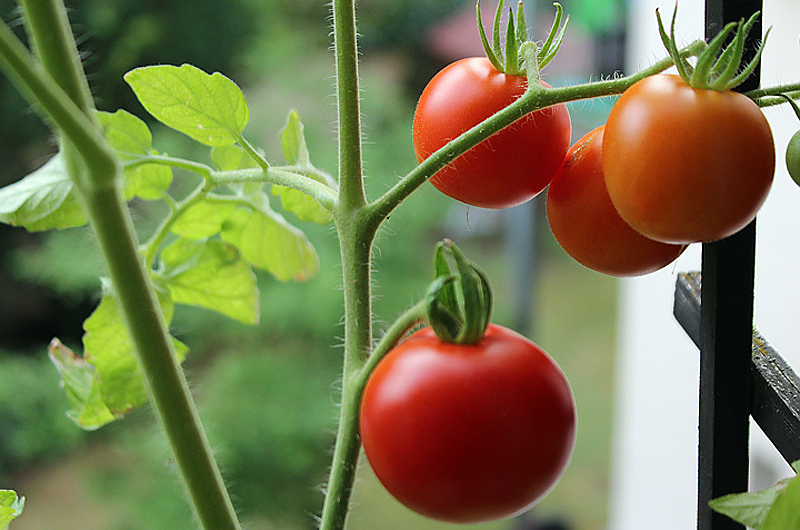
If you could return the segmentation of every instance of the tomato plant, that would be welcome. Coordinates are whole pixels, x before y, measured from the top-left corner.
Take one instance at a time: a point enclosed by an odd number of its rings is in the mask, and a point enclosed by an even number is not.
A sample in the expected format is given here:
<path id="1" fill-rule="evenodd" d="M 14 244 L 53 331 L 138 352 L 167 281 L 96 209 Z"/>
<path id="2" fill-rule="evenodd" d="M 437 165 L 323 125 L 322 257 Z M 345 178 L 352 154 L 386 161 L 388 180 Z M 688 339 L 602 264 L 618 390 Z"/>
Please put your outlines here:
<path id="1" fill-rule="evenodd" d="M 657 242 L 642 235 L 633 229 L 619 216 L 610 199 L 603 176 L 602 163 L 602 146 L 604 131 L 602 126 L 589 132 L 570 149 L 563 164 L 550 184 L 547 195 L 547 215 L 553 235 L 565 251 L 577 261 L 589 268 L 602 273 L 617 276 L 635 276 L 649 273 L 659 269 L 670 263 L 682 253 L 686 246 Z"/>
<path id="2" fill-rule="evenodd" d="M 568 110 L 564 104 L 559 104 L 532 113 L 496 133 L 457 158 L 429 179 L 435 187 L 450 197 L 470 205 L 489 208 L 506 208 L 526 202 L 545 188 L 559 167 L 569 147 L 571 126 Z M 497 70 L 487 58 L 474 57 L 460 60 L 447 66 L 430 81 L 419 98 L 413 122 L 413 142 L 417 159 L 421 162 L 448 142 L 509 105 L 526 92 L 527 80 L 523 77 L 505 74 Z"/>
<path id="3" fill-rule="evenodd" d="M 377 366 L 366 386 L 362 400 L 360 431 L 367 458 L 380 481 L 394 497 L 411 509 L 433 518 L 459 522 L 470 522 L 510 516 L 531 506 L 551 488 L 563 472 L 573 449 L 576 422 L 573 397 L 565 377 L 554 361 L 539 347 L 524 337 L 504 327 L 490 324 L 483 338 L 475 344 L 443 343 L 429 327 L 417 332 L 393 349 Z"/>
<path id="4" fill-rule="evenodd" d="M 356 1 L 331 0 L 336 70 L 338 171 L 334 177 L 312 164 L 299 116 L 292 112 L 280 138 L 284 161 L 271 160 L 245 137 L 251 113 L 242 90 L 229 78 L 188 65 L 139 67 L 124 76 L 140 103 L 156 120 L 211 150 L 204 162 L 174 157 L 156 149 L 148 123 L 127 112 L 97 113 L 62 1 L 21 2 L 30 48 L 0 20 L 0 67 L 54 130 L 61 151 L 38 170 L 0 190 L 0 222 L 36 231 L 90 225 L 108 267 L 102 300 L 86 323 L 82 355 L 54 340 L 48 353 L 60 371 L 76 424 L 96 429 L 149 400 L 165 434 L 199 524 L 213 530 L 241 528 L 180 364 L 188 350 L 169 330 L 175 304 L 202 306 L 248 324 L 258 322 L 260 297 L 253 268 L 267 271 L 280 280 L 304 280 L 319 269 L 318 257 L 306 235 L 280 214 L 278 207 L 302 220 L 334 224 L 339 239 L 344 334 L 339 424 L 319 527 L 324 530 L 344 529 L 361 443 L 379 478 L 402 503 L 433 517 L 464 522 L 512 515 L 536 503 L 562 474 L 576 437 L 574 401 L 564 375 L 550 357 L 533 342 L 503 327 L 488 324 L 491 299 L 485 276 L 449 247 L 457 264 L 457 274 L 437 258 L 437 278 L 429 295 L 397 318 L 376 341 L 373 315 L 372 250 L 382 224 L 426 180 L 466 204 L 498 208 L 522 203 L 543 189 L 560 167 L 569 147 L 570 119 L 563 103 L 624 93 L 606 128 L 602 156 L 609 196 L 623 215 L 627 198 L 638 214 L 659 214 L 658 228 L 679 221 L 694 229 L 667 236 L 678 241 L 717 238 L 751 218 L 767 191 L 775 155 L 761 115 L 743 96 L 705 90 L 693 82 L 709 73 L 711 88 L 725 89 L 730 77 L 747 77 L 752 67 L 739 68 L 742 46 L 731 44 L 715 64 L 705 51 L 718 52 L 726 36 L 691 44 L 634 75 L 554 89 L 540 81 L 540 71 L 555 54 L 564 33 L 560 5 L 550 34 L 540 48 L 510 16 L 503 59 L 497 21 L 492 47 L 479 27 L 488 58 L 454 62 L 433 79 L 419 100 L 412 135 L 419 164 L 377 197 L 369 197 L 364 185 Z M 134 198 L 164 203 L 148 241 L 141 242 L 128 202 Z M 668 76 L 641 81 L 676 64 L 686 78 L 685 57 L 696 57 L 692 87 Z M 5 521 L 18 515 L 23 503 L 14 493 L 0 490 Z M 765 106 L 782 93 L 799 94 L 799 84 L 758 91 Z M 411 328 L 426 320 L 431 326 L 398 343 Z M 193 185 L 177 181 L 192 172 Z"/>

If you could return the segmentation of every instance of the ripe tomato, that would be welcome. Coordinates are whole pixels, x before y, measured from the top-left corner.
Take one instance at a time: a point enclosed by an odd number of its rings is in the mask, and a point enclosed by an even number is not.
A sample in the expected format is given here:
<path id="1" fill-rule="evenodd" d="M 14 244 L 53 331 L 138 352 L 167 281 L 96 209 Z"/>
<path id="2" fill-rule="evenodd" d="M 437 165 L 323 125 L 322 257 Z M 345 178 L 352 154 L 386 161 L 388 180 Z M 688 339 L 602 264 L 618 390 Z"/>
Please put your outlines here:
<path id="1" fill-rule="evenodd" d="M 686 246 L 663 243 L 647 238 L 634 230 L 619 216 L 610 199 L 603 176 L 602 163 L 602 147 L 604 127 L 600 127 L 588 133 L 571 148 L 563 164 L 550 184 L 547 196 L 547 213 L 552 233 L 564 250 L 578 262 L 589 268 L 602 273 L 617 276 L 633 276 L 646 274 L 662 268 L 673 261 L 685 250 Z"/>
<path id="2" fill-rule="evenodd" d="M 671 243 L 709 242 L 731 235 L 751 222 L 769 193 L 775 166 L 775 151 L 770 127 L 757 105 L 744 95 L 735 92 L 693 89 L 678 76 L 665 74 L 645 78 L 629 88 L 614 105 L 607 121 L 603 143 L 603 169 L 610 197 L 621 217 L 636 230 L 650 238 Z"/>
<path id="3" fill-rule="evenodd" d="M 529 508 L 549 491 L 565 469 L 574 445 L 576 420 L 574 402 L 567 380 L 555 362 L 539 347 L 524 337 L 506 328 L 490 324 L 482 340 L 472 345 L 444 343 L 428 328 L 418 331 L 387 354 L 379 363 L 367 384 L 362 398 L 360 432 L 366 455 L 379 480 L 394 497 L 409 508 L 429 517 L 455 522 L 472 522 L 510 516 Z"/>
<path id="4" fill-rule="evenodd" d="M 470 205 L 489 208 L 506 208 L 526 202 L 545 188 L 561 164 L 569 147 L 571 126 L 568 110 L 563 103 L 531 113 L 482 142 L 459 157 L 432 177 L 431 182 L 440 191 L 453 198 Z M 437 74 L 424 89 L 417 106 L 413 123 L 413 142 L 417 159 L 421 162 L 448 142 L 509 105 L 526 91 L 527 81 L 523 77 L 507 75 L 496 70 L 486 58 L 467 58 L 452 63 Z"/>

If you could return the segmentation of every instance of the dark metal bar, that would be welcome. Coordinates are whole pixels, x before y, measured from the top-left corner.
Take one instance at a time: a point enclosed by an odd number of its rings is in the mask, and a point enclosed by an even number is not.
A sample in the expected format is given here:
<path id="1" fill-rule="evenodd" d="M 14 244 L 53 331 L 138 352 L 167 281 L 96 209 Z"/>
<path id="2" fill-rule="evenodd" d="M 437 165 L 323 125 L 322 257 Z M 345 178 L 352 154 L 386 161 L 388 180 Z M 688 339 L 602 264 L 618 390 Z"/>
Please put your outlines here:
<path id="1" fill-rule="evenodd" d="M 751 416 L 788 463 L 800 460 L 800 378 L 780 355 L 767 342 L 757 331 L 753 329 L 750 370 L 752 375 Z M 700 336 L 700 300 L 701 276 L 699 272 L 681 273 L 676 282 L 674 309 L 674 314 L 677 320 L 689 337 L 699 346 Z"/>
<path id="2" fill-rule="evenodd" d="M 754 240 L 755 225 L 751 225 L 743 231 L 722 241 L 703 246 L 700 318 L 700 384 L 698 467 L 698 530 L 741 530 L 743 526 L 709 508 L 708 503 L 711 499 L 730 493 L 746 491 L 748 487 L 749 467 L 750 365 L 752 326 Z"/>
<path id="3" fill-rule="evenodd" d="M 698 530 L 743 530 L 744 526 L 710 509 L 708 503 L 712 499 L 728 493 L 747 491 L 749 479 L 749 428 L 751 384 L 750 359 L 751 355 L 755 256 L 755 221 L 738 233 L 721 241 L 703 245 L 700 320 L 700 380 L 698 470 Z M 726 23 L 746 18 L 763 8 L 761 0 L 706 0 L 705 32 L 707 39 L 713 38 Z M 760 21 L 752 31 L 744 55 L 752 57 L 761 30 Z M 747 90 L 758 86 L 759 72 L 757 70 L 739 90 Z"/>

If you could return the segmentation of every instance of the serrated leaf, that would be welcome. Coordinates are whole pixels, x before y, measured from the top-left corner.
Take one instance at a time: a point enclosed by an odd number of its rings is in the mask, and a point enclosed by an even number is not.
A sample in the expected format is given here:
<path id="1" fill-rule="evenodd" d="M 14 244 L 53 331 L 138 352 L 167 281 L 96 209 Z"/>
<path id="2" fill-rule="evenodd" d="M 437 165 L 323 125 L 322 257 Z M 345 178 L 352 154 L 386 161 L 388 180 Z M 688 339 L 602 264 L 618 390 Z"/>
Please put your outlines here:
<path id="1" fill-rule="evenodd" d="M 172 232 L 183 237 L 195 240 L 206 239 L 215 235 L 221 231 L 223 222 L 228 218 L 235 208 L 235 205 L 204 200 L 197 203 L 188 208 L 184 214 L 180 216 L 171 228 Z"/>
<path id="2" fill-rule="evenodd" d="M 0 222 L 16 226 L 21 226 L 30 231 L 38 231 L 56 228 L 62 229 L 86 224 L 87 220 L 66 169 L 62 156 L 58 153 L 37 170 L 12 184 L 0 189 Z"/>
<path id="3" fill-rule="evenodd" d="M 166 125 L 185 134 L 199 142 L 214 147 L 234 144 L 238 140 L 249 120 L 249 110 L 243 93 L 233 81 L 218 72 L 209 74 L 189 64 L 180 66 L 162 65 L 137 68 L 127 73 L 124 77 L 145 109 L 157 119 Z"/>
<path id="4" fill-rule="evenodd" d="M 165 248 L 160 255 L 165 269 L 164 275 L 175 302 L 207 308 L 248 324 L 257 324 L 259 313 L 259 301 L 255 275 L 250 266 L 241 256 L 237 248 L 226 242 L 218 240 L 196 241 L 180 238 Z"/>
<path id="5" fill-rule="evenodd" d="M 84 323 L 84 358 L 95 368 L 103 401 L 113 415 L 119 416 L 147 402 L 147 394 L 145 384 L 133 344 L 124 321 L 115 296 L 111 290 L 107 289 L 99 305 L 92 314 Z M 164 288 L 156 288 L 158 299 L 167 323 L 171 320 L 173 305 L 169 292 Z M 175 354 L 180 361 L 184 359 L 188 348 L 174 338 Z"/>
<path id="6" fill-rule="evenodd" d="M 94 430 L 116 419 L 103 401 L 99 383 L 95 368 L 83 358 L 61 343 L 58 339 L 53 339 L 48 348 L 48 356 L 59 372 L 62 379 L 61 385 L 65 392 L 70 403 L 73 408 L 67 412 L 67 416 L 80 427 L 86 430 Z"/>
<path id="7" fill-rule="evenodd" d="M 109 143 L 117 152 L 123 161 L 130 161 L 156 152 L 152 149 L 152 135 L 146 124 L 136 116 L 124 110 L 119 110 L 113 113 L 98 112 L 98 117 L 104 131 L 105 136 Z M 124 192 L 126 199 L 131 199 L 134 195 L 148 200 L 157 200 L 162 198 L 171 185 L 173 178 L 172 168 L 157 164 L 143 164 L 124 169 L 125 187 Z"/>
<path id="8" fill-rule="evenodd" d="M 11 522 L 23 512 L 26 498 L 18 496 L 16 492 L 11 490 L 0 490 L 0 530 L 7 530 Z"/>
<path id="9" fill-rule="evenodd" d="M 296 110 L 292 110 L 289 115 L 286 125 L 280 134 L 282 150 L 284 156 L 287 162 L 291 165 L 310 166 L 310 158 L 304 134 L 304 127 Z"/>
<path id="10" fill-rule="evenodd" d="M 772 505 L 764 520 L 762 525 L 759 530 L 800 530 L 800 476 L 796 476 L 786 482 L 785 487 Z"/>
<path id="11" fill-rule="evenodd" d="M 284 218 L 267 207 L 251 208 L 239 208 L 225 221 L 221 234 L 222 238 L 239 248 L 247 261 L 257 268 L 268 271 L 280 281 L 304 281 L 318 271 L 319 261 L 315 250 L 303 232 L 286 222 Z"/>

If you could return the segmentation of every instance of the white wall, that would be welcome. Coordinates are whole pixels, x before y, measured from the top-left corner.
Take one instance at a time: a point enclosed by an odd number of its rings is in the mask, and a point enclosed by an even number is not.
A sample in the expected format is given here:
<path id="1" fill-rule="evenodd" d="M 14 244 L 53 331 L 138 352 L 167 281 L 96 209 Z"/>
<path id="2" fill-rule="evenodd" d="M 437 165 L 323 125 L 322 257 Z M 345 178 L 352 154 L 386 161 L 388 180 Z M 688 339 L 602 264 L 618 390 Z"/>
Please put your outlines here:
<path id="1" fill-rule="evenodd" d="M 622 281 L 621 287 L 616 413 L 609 530 L 671 530 L 696 528 L 697 410 L 698 351 L 672 317 L 672 299 L 677 272 L 700 269 L 700 246 L 694 244 L 674 266 L 643 278 Z M 800 372 L 800 226 L 800 190 L 788 177 L 783 159 L 786 143 L 800 123 L 787 106 L 767 111 L 776 141 L 777 169 L 774 187 L 758 219 L 755 324 L 769 342 Z M 764 27 L 773 26 L 762 63 L 762 86 L 800 80 L 800 46 L 797 39 L 800 26 L 800 2 L 796 0 L 764 0 Z M 629 0 L 629 73 L 664 56 L 655 21 L 656 6 L 667 24 L 675 4 L 673 0 Z M 753 488 L 757 488 L 791 473 L 755 425 L 752 430 Z M 679 45 L 703 36 L 703 0 L 680 0 L 676 30 Z"/>

